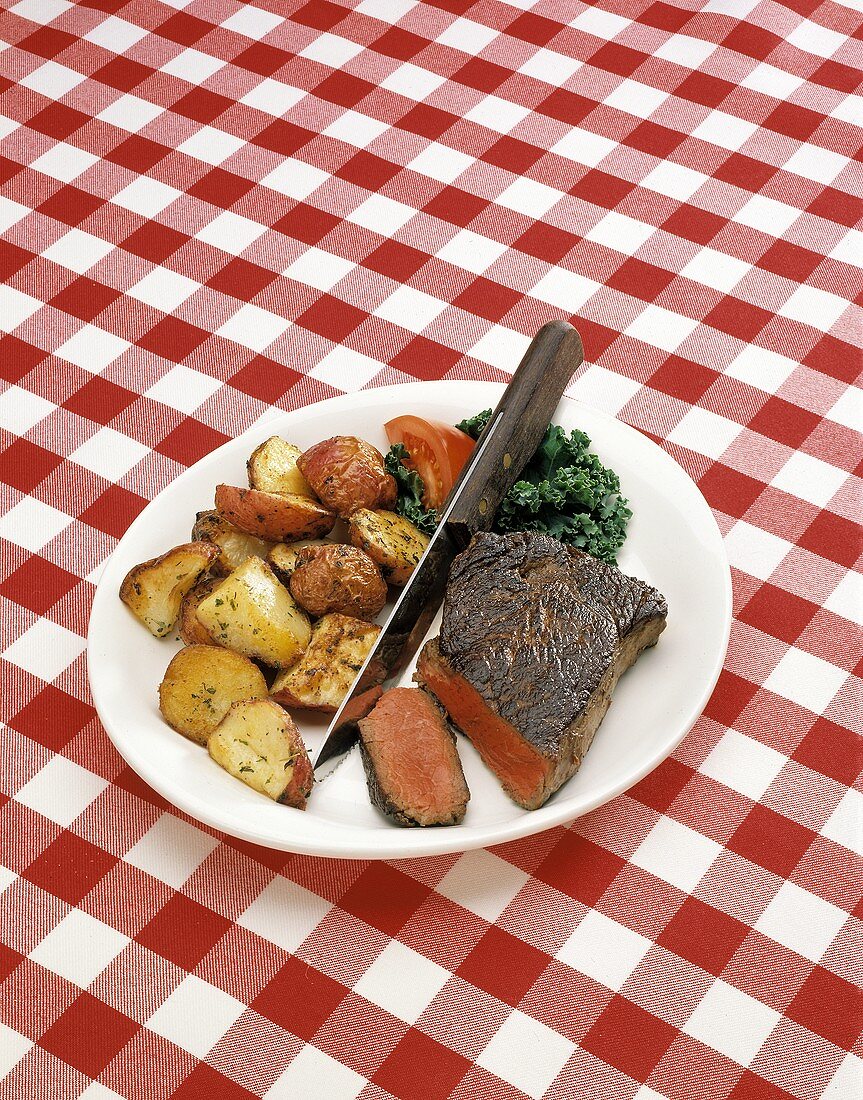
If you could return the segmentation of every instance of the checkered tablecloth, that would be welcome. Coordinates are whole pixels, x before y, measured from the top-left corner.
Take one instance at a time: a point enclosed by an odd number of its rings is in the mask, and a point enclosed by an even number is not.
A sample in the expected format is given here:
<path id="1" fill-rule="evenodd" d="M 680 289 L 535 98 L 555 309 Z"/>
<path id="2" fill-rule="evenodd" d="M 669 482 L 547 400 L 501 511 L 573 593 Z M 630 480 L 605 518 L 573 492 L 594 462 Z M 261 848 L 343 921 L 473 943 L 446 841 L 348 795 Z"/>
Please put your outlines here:
<path id="1" fill-rule="evenodd" d="M 21 0 L 0 13 L 0 265 L 2 702 L 0 812 L 0 1073 L 3 1100 L 240 1100 L 435 1100 L 467 1098 L 577 1100 L 846 1100 L 863 1095 L 861 964 L 861 692 L 860 463 L 860 272 L 860 0 L 655 0 L 428 0 L 258 0 L 254 6 L 230 0 Z M 734 574 L 735 619 L 726 667 L 706 712 L 672 758 L 618 800 L 571 825 L 492 850 L 399 863 L 330 861 L 273 853 L 218 835 L 175 812 L 124 765 L 101 729 L 88 692 L 83 655 L 89 604 L 105 558 L 144 504 L 192 462 L 266 415 L 345 391 L 419 378 L 506 378 L 541 322 L 561 316 L 576 320 L 588 358 L 570 392 L 650 434 L 698 481 L 722 528 Z"/>

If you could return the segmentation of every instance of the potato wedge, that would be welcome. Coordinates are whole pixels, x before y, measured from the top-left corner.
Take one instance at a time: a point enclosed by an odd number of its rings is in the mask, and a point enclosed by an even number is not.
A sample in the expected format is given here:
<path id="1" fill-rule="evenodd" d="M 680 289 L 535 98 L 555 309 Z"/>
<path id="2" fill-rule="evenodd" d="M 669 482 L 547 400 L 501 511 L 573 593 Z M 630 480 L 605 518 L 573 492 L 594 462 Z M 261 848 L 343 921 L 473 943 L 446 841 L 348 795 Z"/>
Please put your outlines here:
<path id="1" fill-rule="evenodd" d="M 405 518 L 393 512 L 377 510 L 359 509 L 350 518 L 350 542 L 363 551 L 379 566 L 385 580 L 394 585 L 401 586 L 406 584 L 429 542 L 429 538 Z"/>
<path id="2" fill-rule="evenodd" d="M 323 616 L 314 626 L 310 644 L 300 661 L 292 667 L 278 675 L 271 688 L 271 697 L 284 705 L 334 713 L 350 690 L 359 671 L 380 632 L 380 626 L 336 613 Z"/>
<path id="3" fill-rule="evenodd" d="M 377 566 L 365 552 L 353 546 L 335 544 L 323 547 L 309 547 L 299 552 L 299 564 L 290 577 L 289 588 L 296 601 L 312 615 L 319 616 L 334 612 L 371 622 L 380 613 L 387 599 L 387 587 Z"/>
<path id="4" fill-rule="evenodd" d="M 161 556 L 135 566 L 125 577 L 120 588 L 120 598 L 155 637 L 164 637 L 170 632 L 179 615 L 182 599 L 204 573 L 213 566 L 219 555 L 218 548 L 209 542 L 197 541 L 175 547 Z"/>
<path id="5" fill-rule="evenodd" d="M 299 565 L 301 553 L 306 549 L 336 545 L 340 545 L 324 539 L 315 539 L 311 540 L 302 540 L 291 543 L 280 543 L 275 545 L 267 555 L 267 560 L 280 580 L 287 585 L 293 572 Z"/>
<path id="6" fill-rule="evenodd" d="M 206 745 L 210 734 L 219 724 L 234 704 L 242 700 L 263 699 L 267 694 L 267 685 L 261 672 L 249 659 L 236 653 L 209 645 L 193 645 L 179 651 L 170 662 L 159 688 L 160 711 L 169 725 L 184 736 L 202 745 Z"/>
<path id="7" fill-rule="evenodd" d="M 255 790 L 280 803 L 304 810 L 314 782 L 312 766 L 303 742 L 291 716 L 269 698 L 236 703 L 208 740 L 208 749 L 213 760 L 231 774 Z"/>
<path id="8" fill-rule="evenodd" d="M 181 639 L 188 646 L 198 645 L 211 646 L 218 645 L 197 617 L 197 607 L 213 590 L 220 582 L 220 578 L 211 576 L 201 578 L 189 592 L 183 597 L 176 626 Z"/>
<path id="9" fill-rule="evenodd" d="M 281 584 L 269 566 L 259 558 L 250 557 L 218 585 L 198 606 L 197 613 L 200 622 L 218 644 L 276 668 L 287 668 L 300 657 L 308 645 L 311 634 L 309 619 L 297 605 L 287 588 Z"/>
<path id="10" fill-rule="evenodd" d="M 211 572 L 215 575 L 227 575 L 249 557 L 254 555 L 265 560 L 273 544 L 240 530 L 221 516 L 215 509 L 198 513 L 192 531 L 192 539 L 212 542 L 220 549 L 219 557 Z"/>
<path id="11" fill-rule="evenodd" d="M 300 449 L 277 436 L 273 436 L 256 448 L 248 460 L 247 465 L 249 485 L 253 488 L 267 492 L 291 494 L 314 498 L 314 492 L 298 468 L 297 461 L 301 454 Z"/>
<path id="12" fill-rule="evenodd" d="M 215 497 L 216 509 L 221 517 L 242 531 L 269 542 L 283 542 L 326 535 L 332 530 L 337 517 L 317 502 L 307 497 L 294 494 L 276 494 L 222 484 L 217 487 Z"/>
<path id="13" fill-rule="evenodd" d="M 383 456 L 375 447 L 363 440 L 350 436 L 336 436 L 315 445 L 303 453 L 298 461 L 299 468 L 323 504 L 343 517 L 347 517 L 358 508 L 392 507 L 396 504 L 397 488 L 395 480 L 385 469 Z"/>

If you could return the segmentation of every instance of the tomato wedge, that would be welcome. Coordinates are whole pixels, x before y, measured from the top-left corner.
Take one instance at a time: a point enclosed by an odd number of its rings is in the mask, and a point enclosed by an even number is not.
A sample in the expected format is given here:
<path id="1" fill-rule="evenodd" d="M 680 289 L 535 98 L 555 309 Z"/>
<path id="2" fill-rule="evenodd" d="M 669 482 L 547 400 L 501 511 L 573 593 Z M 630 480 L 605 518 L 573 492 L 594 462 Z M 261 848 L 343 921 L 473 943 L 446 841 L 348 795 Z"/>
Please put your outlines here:
<path id="1" fill-rule="evenodd" d="M 423 506 L 427 508 L 441 508 L 474 447 L 474 442 L 467 434 L 446 423 L 428 420 L 417 416 L 404 415 L 387 422 L 384 426 L 390 444 L 402 443 L 410 456 L 410 464 L 424 481 Z"/>

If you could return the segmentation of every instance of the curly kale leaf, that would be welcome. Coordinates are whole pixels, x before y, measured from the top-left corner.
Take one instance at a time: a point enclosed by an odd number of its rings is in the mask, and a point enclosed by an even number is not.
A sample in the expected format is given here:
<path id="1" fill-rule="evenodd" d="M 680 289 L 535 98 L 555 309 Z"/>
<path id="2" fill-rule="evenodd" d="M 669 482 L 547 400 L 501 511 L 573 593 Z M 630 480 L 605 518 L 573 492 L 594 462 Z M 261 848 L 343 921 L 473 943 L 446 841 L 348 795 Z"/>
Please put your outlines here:
<path id="1" fill-rule="evenodd" d="M 487 409 L 471 417 L 467 418 L 455 425 L 457 429 L 464 432 L 473 439 L 477 440 L 489 421 L 492 415 L 492 409 Z"/>
<path id="2" fill-rule="evenodd" d="M 392 446 L 385 456 L 385 469 L 396 479 L 398 494 L 395 510 L 411 522 L 420 530 L 428 534 L 434 531 L 439 521 L 437 510 L 424 508 L 422 501 L 424 485 L 420 475 L 406 464 L 411 460 L 404 444 L 398 443 Z"/>

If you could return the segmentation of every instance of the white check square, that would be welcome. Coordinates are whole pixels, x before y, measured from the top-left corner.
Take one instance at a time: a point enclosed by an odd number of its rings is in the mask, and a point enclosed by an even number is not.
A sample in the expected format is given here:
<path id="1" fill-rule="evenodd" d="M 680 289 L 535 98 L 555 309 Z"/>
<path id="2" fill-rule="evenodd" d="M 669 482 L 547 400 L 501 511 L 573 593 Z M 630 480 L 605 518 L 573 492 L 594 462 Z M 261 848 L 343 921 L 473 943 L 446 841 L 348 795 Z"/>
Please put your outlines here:
<path id="1" fill-rule="evenodd" d="M 65 828 L 69 826 L 109 785 L 105 780 L 57 753 L 15 795 L 15 800 Z"/>
<path id="2" fill-rule="evenodd" d="M 148 29 L 141 27 L 115 16 L 108 16 L 86 34 L 84 39 L 114 53 L 121 54 L 125 52 L 150 33 Z"/>
<path id="3" fill-rule="evenodd" d="M 825 602 L 825 608 L 863 627 L 863 575 L 849 570 Z"/>
<path id="4" fill-rule="evenodd" d="M 8 9 L 9 13 L 32 22 L 47 25 L 74 5 L 66 0 L 21 0 Z"/>
<path id="5" fill-rule="evenodd" d="M 625 334 L 648 344 L 670 352 L 675 351 L 698 326 L 699 322 L 654 305 L 649 305 L 633 320 L 625 330 Z"/>
<path id="6" fill-rule="evenodd" d="M 772 481 L 773 486 L 822 507 L 826 506 L 848 477 L 846 472 L 810 455 L 798 451 L 793 454 Z"/>
<path id="7" fill-rule="evenodd" d="M 475 162 L 474 158 L 436 142 L 432 142 L 406 166 L 407 167 L 430 178 L 446 183 L 451 183 Z"/>
<path id="8" fill-rule="evenodd" d="M 311 377 L 344 392 L 354 392 L 363 388 L 384 369 L 383 363 L 338 343 L 309 373 Z"/>
<path id="9" fill-rule="evenodd" d="M 438 994 L 451 976 L 449 971 L 393 939 L 354 986 L 354 992 L 384 1009 L 408 1024 L 415 1023 Z"/>
<path id="10" fill-rule="evenodd" d="M 575 1044 L 547 1026 L 516 1009 L 507 1018 L 477 1059 L 478 1065 L 512 1085 L 534 1100 L 539 1100 L 562 1070 L 576 1049 Z"/>
<path id="11" fill-rule="evenodd" d="M 705 246 L 691 259 L 681 271 L 681 275 L 701 284 L 726 293 L 732 290 L 746 274 L 752 270 L 752 265 L 737 258 Z"/>
<path id="12" fill-rule="evenodd" d="M 752 576 L 762 580 L 767 580 L 792 549 L 792 543 L 782 538 L 740 519 L 725 537 L 725 548 L 731 565 Z"/>
<path id="13" fill-rule="evenodd" d="M 442 44 L 450 46 L 460 51 L 471 54 L 478 54 L 492 41 L 499 35 L 498 31 L 463 17 L 459 17 L 450 24 L 444 32 L 437 37 L 436 41 Z"/>
<path id="14" fill-rule="evenodd" d="M 718 978 L 711 986 L 682 1029 L 686 1033 L 741 1065 L 748 1066 L 781 1017 L 780 1013 Z"/>
<path id="15" fill-rule="evenodd" d="M 42 253 L 43 257 L 79 274 L 83 274 L 114 250 L 115 245 L 74 227 L 57 240 Z"/>
<path id="16" fill-rule="evenodd" d="M 96 1081 L 92 1081 L 78 1097 L 78 1100 L 125 1100 L 121 1095 Z"/>
<path id="17" fill-rule="evenodd" d="M 539 48 L 518 68 L 519 72 L 560 88 L 583 65 L 582 61 L 545 48 Z"/>
<path id="18" fill-rule="evenodd" d="M 819 146 L 803 142 L 785 164 L 784 169 L 795 173 L 811 180 L 828 185 L 851 163 L 849 158 Z"/>
<path id="19" fill-rule="evenodd" d="M 201 288 L 201 284 L 167 268 L 157 267 L 127 291 L 128 295 L 167 313 L 173 312 L 194 293 Z"/>
<path id="20" fill-rule="evenodd" d="M 801 215 L 801 210 L 797 208 L 762 195 L 756 194 L 733 216 L 732 220 L 780 238 Z"/>
<path id="21" fill-rule="evenodd" d="M 631 79 L 624 79 L 604 100 L 605 105 L 642 118 L 648 118 L 668 97 L 669 93 L 665 92 Z"/>
<path id="22" fill-rule="evenodd" d="M 224 211 L 195 234 L 195 238 L 234 255 L 239 255 L 261 237 L 268 230 L 265 225 L 229 211 Z"/>
<path id="23" fill-rule="evenodd" d="M 741 86 L 754 90 L 784 101 L 804 83 L 804 79 L 765 63 L 760 63 L 740 82 Z"/>
<path id="24" fill-rule="evenodd" d="M 356 1100 L 368 1082 L 363 1076 L 308 1043 L 299 1052 L 281 1075 L 264 1095 L 263 1100 L 328 1100 Z"/>
<path id="25" fill-rule="evenodd" d="M 0 284 L 0 318 L 2 318 L 2 330 L 6 332 L 12 331 L 31 317 L 43 306 L 43 302 L 6 284 Z"/>
<path id="26" fill-rule="evenodd" d="M 33 72 L 23 77 L 18 80 L 19 85 L 40 93 L 53 100 L 59 100 L 75 87 L 86 79 L 85 75 L 53 61 L 49 60 Z"/>
<path id="27" fill-rule="evenodd" d="M 464 228 L 459 232 L 437 252 L 438 258 L 475 274 L 482 274 L 507 251 L 507 246 Z"/>
<path id="28" fill-rule="evenodd" d="M 641 388 L 640 384 L 622 374 L 599 367 L 594 364 L 579 375 L 570 392 L 572 397 L 587 404 L 598 408 L 612 415 L 616 415 Z"/>
<path id="29" fill-rule="evenodd" d="M 303 200 L 330 178 L 330 174 L 305 162 L 289 157 L 284 160 L 261 180 L 262 185 L 292 198 Z"/>
<path id="30" fill-rule="evenodd" d="M 263 39 L 274 29 L 285 21 L 284 17 L 250 4 L 245 4 L 221 24 L 223 28 L 255 40 Z"/>
<path id="31" fill-rule="evenodd" d="M 0 232 L 4 233 L 32 212 L 32 208 L 23 204 L 14 201 L 3 196 L 0 196 Z"/>
<path id="32" fill-rule="evenodd" d="M 32 162 L 31 167 L 35 170 L 65 183 L 71 182 L 99 161 L 99 157 L 93 154 L 77 148 L 65 142 L 59 141 L 45 153 Z"/>
<path id="33" fill-rule="evenodd" d="M 38 620 L 14 642 L 3 651 L 3 658 L 47 682 L 51 682 L 81 655 L 86 647 L 86 639 L 45 618 Z"/>
<path id="34" fill-rule="evenodd" d="M 848 1053 L 840 1064 L 828 1086 L 822 1094 L 821 1100 L 846 1100 L 859 1096 L 863 1091 L 863 1059 L 852 1053 Z"/>
<path id="35" fill-rule="evenodd" d="M 0 537 L 19 546 L 32 551 L 39 551 L 49 542 L 73 522 L 72 517 L 32 497 L 25 497 L 0 518 Z"/>
<path id="36" fill-rule="evenodd" d="M 160 115 L 164 113 L 164 108 L 130 94 L 122 96 L 100 112 L 96 117 L 101 120 L 122 129 L 132 132 L 138 132 Z"/>
<path id="37" fill-rule="evenodd" d="M 720 457 L 743 430 L 741 425 L 706 409 L 692 407 L 675 427 L 668 436 L 668 440 L 715 459 Z"/>
<path id="38" fill-rule="evenodd" d="M 756 801 L 760 800 L 787 762 L 787 758 L 781 753 L 730 728 L 702 763 L 699 772 Z"/>
<path id="39" fill-rule="evenodd" d="M 564 197 L 564 193 L 556 189 L 525 177 L 519 177 L 500 194 L 495 201 L 499 204 L 534 218 L 539 219 Z"/>
<path id="40" fill-rule="evenodd" d="M 445 875 L 436 888 L 438 893 L 493 924 L 511 903 L 530 879 L 525 872 L 490 852 L 478 849 L 463 854 Z"/>
<path id="41" fill-rule="evenodd" d="M 671 161 L 661 161 L 641 182 L 640 186 L 685 202 L 706 183 L 709 177 L 698 171 Z"/>
<path id="42" fill-rule="evenodd" d="M 0 1023 L 0 1079 L 6 1078 L 16 1066 L 35 1045 L 33 1041 L 4 1024 Z"/>
<path id="43" fill-rule="evenodd" d="M 206 833 L 168 813 L 164 813 L 128 852 L 123 857 L 125 861 L 175 889 L 180 889 L 187 880 L 210 855 L 218 845 L 217 841 Z"/>
<path id="44" fill-rule="evenodd" d="M 416 101 L 422 101 L 438 88 L 445 82 L 445 78 L 413 64 L 406 62 L 397 68 L 382 81 L 381 87 Z"/>
<path id="45" fill-rule="evenodd" d="M 829 419 L 850 428 L 855 431 L 863 431 L 863 390 L 853 385 L 847 388 L 826 414 Z"/>
<path id="46" fill-rule="evenodd" d="M 633 864 L 690 894 L 722 849 L 721 845 L 711 839 L 668 817 L 663 815 L 641 843 L 631 858 Z"/>
<path id="47" fill-rule="evenodd" d="M 560 961 L 592 978 L 601 984 L 616 991 L 620 989 L 650 949 L 652 941 L 596 911 L 590 910 L 555 955 Z"/>
<path id="48" fill-rule="evenodd" d="M 201 84 L 226 65 L 226 61 L 211 56 L 192 48 L 187 48 L 161 67 L 161 71 L 185 80 L 193 84 Z"/>
<path id="49" fill-rule="evenodd" d="M 358 266 L 354 262 L 314 247 L 310 247 L 282 273 L 294 280 L 323 291 L 328 291 Z"/>
<path id="50" fill-rule="evenodd" d="M 118 358 L 132 346 L 130 342 L 96 326 L 87 324 L 63 343 L 56 351 L 56 355 L 94 374 L 98 373 Z"/>
<path id="51" fill-rule="evenodd" d="M 610 152 L 618 147 L 617 143 L 607 138 L 578 127 L 573 127 L 567 134 L 552 146 L 551 151 L 572 161 L 592 167 L 597 166 Z"/>
<path id="52" fill-rule="evenodd" d="M 24 435 L 36 424 L 47 416 L 57 408 L 53 403 L 30 391 L 13 384 L 7 390 L 0 394 L 0 427 L 17 435 Z"/>
<path id="53" fill-rule="evenodd" d="M 464 117 L 468 120 L 503 134 L 509 133 L 515 127 L 530 113 L 530 109 L 492 95 L 488 95 L 471 109 Z"/>
<path id="54" fill-rule="evenodd" d="M 262 352 L 284 333 L 290 327 L 291 322 L 280 316 L 248 303 L 216 330 L 216 334 L 256 351 Z"/>
<path id="55" fill-rule="evenodd" d="M 784 882 L 755 924 L 756 930 L 813 962 L 820 960 L 841 928 L 849 917 L 847 912 L 791 882 Z"/>
<path id="56" fill-rule="evenodd" d="M 249 91 L 240 99 L 242 103 L 276 117 L 282 116 L 309 93 L 303 90 L 270 78 L 266 78 Z"/>
<path id="57" fill-rule="evenodd" d="M 500 325 L 493 325 L 470 350 L 470 354 L 476 358 L 510 374 L 514 373 L 531 340 L 526 336 Z"/>
<path id="58" fill-rule="evenodd" d="M 694 137 L 730 150 L 736 150 L 742 147 L 758 129 L 756 125 L 722 111 L 714 110 L 692 131 Z"/>
<path id="59" fill-rule="evenodd" d="M 214 165 L 220 165 L 246 144 L 244 140 L 210 126 L 204 126 L 178 145 L 177 150 L 206 163 Z"/>
<path id="60" fill-rule="evenodd" d="M 595 293 L 601 289 L 601 285 L 593 280 L 561 267 L 551 267 L 530 292 L 531 296 L 562 309 L 569 315 L 577 313 L 581 308 Z"/>
<path id="61" fill-rule="evenodd" d="M 849 229 L 845 235 L 837 243 L 829 254 L 832 259 L 858 267 L 863 267 L 863 233 L 857 230 Z"/>
<path id="62" fill-rule="evenodd" d="M 319 62 L 332 68 L 340 68 L 363 51 L 363 46 L 336 35 L 328 33 L 317 34 L 312 42 L 301 51 L 299 56 Z"/>
<path id="63" fill-rule="evenodd" d="M 572 27 L 595 36 L 611 40 L 625 28 L 630 25 L 631 20 L 600 8 L 589 7 L 583 11 L 568 24 Z"/>
<path id="64" fill-rule="evenodd" d="M 331 137 L 359 148 L 365 148 L 390 128 L 389 124 L 372 118 L 352 110 L 347 110 L 322 131 L 323 136 Z"/>
<path id="65" fill-rule="evenodd" d="M 858 855 L 863 857 L 863 794 L 853 788 L 849 788 L 833 812 L 821 831 L 823 835 Z"/>
<path id="66" fill-rule="evenodd" d="M 737 357 L 733 360 L 725 370 L 726 374 L 768 393 L 776 393 L 792 373 L 797 369 L 799 364 L 792 359 L 753 344 L 747 344 Z"/>
<path id="67" fill-rule="evenodd" d="M 72 909 L 30 953 L 29 958 L 38 964 L 83 988 L 89 986 L 124 949 L 131 941 L 128 937 L 79 909 Z"/>
<path id="68" fill-rule="evenodd" d="M 691 69 L 698 69 L 717 48 L 716 43 L 699 39 L 683 34 L 674 34 L 665 40 L 654 53 L 654 57 L 679 64 Z"/>
<path id="69" fill-rule="evenodd" d="M 149 447 L 109 427 L 103 427 L 68 455 L 71 461 L 111 481 L 118 481 L 151 452 Z"/>
<path id="70" fill-rule="evenodd" d="M 362 0 L 355 10 L 361 13 L 391 24 L 397 23 L 409 11 L 416 7 L 418 0 Z"/>
<path id="71" fill-rule="evenodd" d="M 830 112 L 830 117 L 859 126 L 861 117 L 863 117 L 863 96 L 850 94 L 837 104 Z"/>
<path id="72" fill-rule="evenodd" d="M 333 908 L 331 903 L 324 898 L 285 878 L 278 876 L 265 886 L 257 897 L 237 919 L 238 924 L 289 952 L 295 952 Z"/>
<path id="73" fill-rule="evenodd" d="M 787 37 L 788 43 L 804 51 L 826 58 L 832 57 L 847 41 L 847 36 L 808 19 L 803 19 Z"/>
<path id="74" fill-rule="evenodd" d="M 205 401 L 221 388 L 222 383 L 217 379 L 196 370 L 180 365 L 176 365 L 145 392 L 145 396 L 184 413 L 190 414 L 200 407 Z M 167 269 L 155 269 L 162 272 Z"/>
<path id="75" fill-rule="evenodd" d="M 240 1001 L 214 986 L 191 974 L 184 979 L 146 1022 L 147 1028 L 202 1060 L 245 1011 L 246 1006 Z"/>
<path id="76" fill-rule="evenodd" d="M 140 175 L 113 197 L 112 202 L 144 217 L 153 218 L 184 193 L 159 181 Z"/>
<path id="77" fill-rule="evenodd" d="M 843 684 L 848 675 L 845 671 L 818 657 L 792 646 L 783 656 L 763 684 L 765 688 L 794 702 L 816 714 L 823 713 Z"/>
<path id="78" fill-rule="evenodd" d="M 586 239 L 602 244 L 609 248 L 630 255 L 634 253 L 652 236 L 657 232 L 656 227 L 621 214 L 611 211 L 602 218 L 586 235 Z"/>
<path id="79" fill-rule="evenodd" d="M 350 213 L 346 215 L 346 220 L 388 237 L 394 234 L 416 215 L 416 209 L 397 201 L 378 194 L 373 194 Z"/>
<path id="80" fill-rule="evenodd" d="M 844 313 L 854 305 L 847 299 L 813 286 L 799 285 L 784 304 L 778 310 L 779 315 L 791 318 L 819 329 L 825 332 L 829 331 Z"/>
<path id="81" fill-rule="evenodd" d="M 374 310 L 374 315 L 381 317 L 416 333 L 420 332 L 435 320 L 447 307 L 446 302 L 403 284 Z"/>

